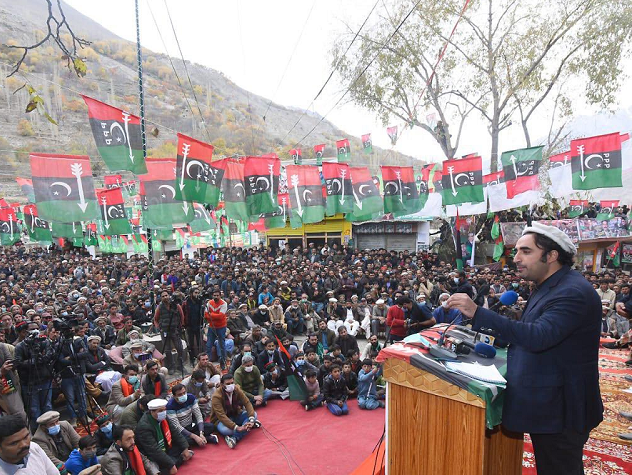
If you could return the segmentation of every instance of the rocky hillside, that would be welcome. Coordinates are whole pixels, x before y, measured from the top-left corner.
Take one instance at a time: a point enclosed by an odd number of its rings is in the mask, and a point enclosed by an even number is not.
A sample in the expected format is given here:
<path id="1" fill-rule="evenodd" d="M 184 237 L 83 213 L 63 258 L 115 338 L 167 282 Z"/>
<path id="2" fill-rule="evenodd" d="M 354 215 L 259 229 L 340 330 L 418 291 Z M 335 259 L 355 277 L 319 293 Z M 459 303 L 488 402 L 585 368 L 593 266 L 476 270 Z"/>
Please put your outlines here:
<path id="1" fill-rule="evenodd" d="M 83 79 L 67 69 L 59 50 L 49 42 L 29 53 L 19 73 L 10 78 L 6 78 L 21 51 L 0 46 L 0 196 L 24 201 L 13 179 L 17 176 L 30 176 L 28 153 L 32 151 L 91 155 L 95 175 L 102 176 L 106 171 L 96 150 L 87 119 L 87 110 L 79 94 L 85 94 L 135 113 L 139 111 L 135 45 L 118 37 L 66 4 L 64 10 L 69 23 L 77 35 L 93 42 L 81 52 L 89 69 Z M 213 143 L 217 157 L 235 154 L 258 154 L 274 152 L 288 159 L 288 148 L 307 133 L 320 120 L 320 116 L 308 112 L 290 135 L 286 135 L 303 111 L 273 104 L 263 120 L 269 100 L 240 88 L 218 71 L 197 64 L 187 63 L 204 121 L 200 116 L 188 85 L 184 88 L 193 108 L 192 115 L 167 56 L 144 49 L 145 94 L 149 152 L 152 156 L 175 156 L 176 131 Z M 33 44 L 43 37 L 47 11 L 45 0 L 0 0 L 0 43 L 4 45 Z M 380 164 L 411 164 L 415 161 L 410 157 L 375 148 L 372 156 L 363 155 L 360 138 L 352 137 L 325 119 L 303 145 L 303 157 L 312 157 L 312 146 L 319 143 L 327 143 L 326 155 L 334 155 L 334 140 L 347 137 L 351 140 L 352 163 L 368 165 L 375 171 Z M 36 112 L 25 114 L 29 98 L 25 88 L 17 91 L 25 82 L 35 88 L 44 100 L 47 110 L 59 124 L 54 126 Z M 186 77 L 180 60 L 173 60 L 181 80 Z"/>

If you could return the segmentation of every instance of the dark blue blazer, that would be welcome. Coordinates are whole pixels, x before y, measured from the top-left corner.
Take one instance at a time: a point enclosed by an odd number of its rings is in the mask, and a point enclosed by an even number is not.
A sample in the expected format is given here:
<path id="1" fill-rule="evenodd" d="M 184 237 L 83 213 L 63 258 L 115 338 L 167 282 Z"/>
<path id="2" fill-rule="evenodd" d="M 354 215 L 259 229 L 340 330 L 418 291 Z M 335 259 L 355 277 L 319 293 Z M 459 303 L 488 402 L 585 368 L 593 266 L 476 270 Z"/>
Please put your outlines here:
<path id="1" fill-rule="evenodd" d="M 496 329 L 500 338 L 510 343 L 507 361 L 507 388 L 504 395 L 503 424 L 507 429 L 518 432 L 541 433 L 559 433 L 565 430 L 588 431 L 599 425 L 603 418 L 603 406 L 599 388 L 598 353 L 601 328 L 601 303 L 598 295 L 592 286 L 582 275 L 565 266 L 550 277 L 530 296 L 520 321 L 511 320 L 492 311 L 479 307 L 475 314 L 473 329 L 477 330 L 482 327 Z"/>

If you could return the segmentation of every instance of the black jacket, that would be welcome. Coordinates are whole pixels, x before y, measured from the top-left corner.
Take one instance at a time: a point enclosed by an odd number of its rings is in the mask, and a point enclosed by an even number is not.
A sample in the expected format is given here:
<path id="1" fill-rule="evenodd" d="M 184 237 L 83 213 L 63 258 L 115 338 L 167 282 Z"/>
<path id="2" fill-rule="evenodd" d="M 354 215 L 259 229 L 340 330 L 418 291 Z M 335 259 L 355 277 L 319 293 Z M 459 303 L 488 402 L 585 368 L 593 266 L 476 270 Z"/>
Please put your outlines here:
<path id="1" fill-rule="evenodd" d="M 158 423 L 148 411 L 142 416 L 135 429 L 135 439 L 140 451 L 159 466 L 160 470 L 167 470 L 174 466 L 176 461 L 164 451 L 160 450 L 158 443 L 156 427 Z M 167 419 L 172 439 L 172 446 L 175 452 L 180 453 L 188 448 L 188 443 L 180 431 L 176 429 L 172 423 Z"/>
<path id="2" fill-rule="evenodd" d="M 45 339 L 32 343 L 27 341 L 23 341 L 18 344 L 15 349 L 14 363 L 17 368 L 20 378 L 22 386 L 27 386 L 29 383 L 40 384 L 51 380 L 52 376 L 51 371 L 55 357 L 54 348 L 49 339 Z"/>
<path id="3" fill-rule="evenodd" d="M 351 335 L 347 334 L 343 339 L 340 335 L 336 338 L 336 344 L 340 346 L 341 350 L 341 354 L 346 358 L 348 355 L 350 350 L 359 351 L 358 343 L 355 337 Z"/>
<path id="4" fill-rule="evenodd" d="M 323 393 L 326 403 L 335 403 L 340 400 L 344 401 L 348 398 L 347 392 L 347 388 L 348 388 L 346 380 L 342 376 L 336 381 L 331 374 L 324 378 Z"/>

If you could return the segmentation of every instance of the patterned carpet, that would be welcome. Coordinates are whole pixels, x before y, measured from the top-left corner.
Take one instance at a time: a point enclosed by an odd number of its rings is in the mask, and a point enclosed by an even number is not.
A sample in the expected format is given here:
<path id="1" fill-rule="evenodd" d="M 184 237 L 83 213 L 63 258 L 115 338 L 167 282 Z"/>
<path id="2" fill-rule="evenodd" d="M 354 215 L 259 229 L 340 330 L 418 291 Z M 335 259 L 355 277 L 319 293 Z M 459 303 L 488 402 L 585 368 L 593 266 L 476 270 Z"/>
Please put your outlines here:
<path id="1" fill-rule="evenodd" d="M 586 475 L 619 475 L 632 474 L 632 442 L 626 442 L 618 437 L 619 433 L 632 432 L 632 422 L 625 419 L 619 415 L 619 411 L 632 412 L 632 394 L 623 391 L 631 387 L 632 384 L 623 378 L 624 374 L 632 375 L 632 370 L 624 364 L 630 352 L 619 350 L 610 350 L 602 348 L 600 352 L 600 385 L 604 409 L 604 421 L 592 432 L 591 436 L 584 449 L 584 466 Z M 523 475 L 536 475 L 535 461 L 530 440 L 527 434 L 525 441 L 523 460 Z"/>

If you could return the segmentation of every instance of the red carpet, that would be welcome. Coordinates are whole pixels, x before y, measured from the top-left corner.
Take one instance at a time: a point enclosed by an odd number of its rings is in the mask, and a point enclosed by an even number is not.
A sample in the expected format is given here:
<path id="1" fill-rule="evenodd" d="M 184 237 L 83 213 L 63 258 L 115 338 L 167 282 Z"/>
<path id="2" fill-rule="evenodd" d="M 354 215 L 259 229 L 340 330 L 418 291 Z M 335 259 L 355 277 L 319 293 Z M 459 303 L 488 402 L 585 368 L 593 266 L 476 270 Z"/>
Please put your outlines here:
<path id="1" fill-rule="evenodd" d="M 349 402 L 349 415 L 338 417 L 333 415 L 324 407 L 307 412 L 297 401 L 286 401 L 274 400 L 258 412 L 258 417 L 270 433 L 284 444 L 305 475 L 322 474 L 346 475 L 354 471 L 373 450 L 381 437 L 384 426 L 384 409 L 365 411 L 358 409 L 356 399 Z M 294 471 L 291 470 L 276 444 L 269 440 L 262 429 L 252 431 L 232 451 L 221 438 L 219 446 L 208 446 L 202 449 L 194 447 L 195 456 L 178 470 L 178 474 L 188 475 L 210 473 L 230 473 L 254 475 L 281 475 L 302 474 L 286 452 Z"/>

